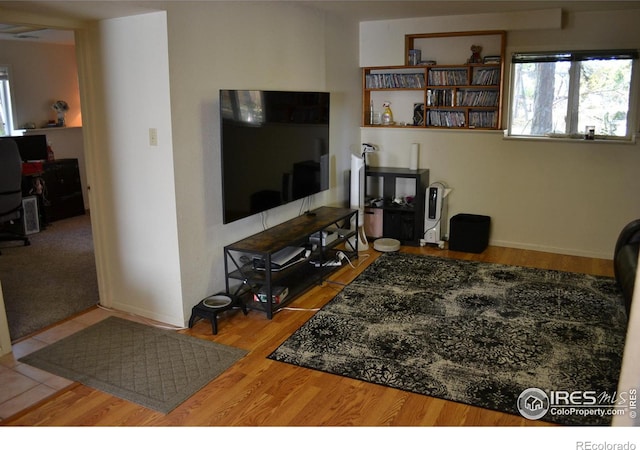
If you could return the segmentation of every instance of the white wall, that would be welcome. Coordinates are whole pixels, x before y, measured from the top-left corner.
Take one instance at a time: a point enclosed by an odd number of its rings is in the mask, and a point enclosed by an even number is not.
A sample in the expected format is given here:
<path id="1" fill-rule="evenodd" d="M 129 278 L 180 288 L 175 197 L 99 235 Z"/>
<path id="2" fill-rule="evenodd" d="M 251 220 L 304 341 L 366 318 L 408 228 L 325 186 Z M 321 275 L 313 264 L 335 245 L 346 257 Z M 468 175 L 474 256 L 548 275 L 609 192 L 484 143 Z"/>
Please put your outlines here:
<path id="1" fill-rule="evenodd" d="M 440 130 L 410 130 L 361 128 L 361 141 L 379 145 L 381 152 L 370 159 L 372 164 L 406 167 L 411 143 L 420 143 L 420 167 L 430 168 L 431 181 L 443 181 L 454 189 L 449 198 L 449 217 L 461 212 L 488 215 L 492 218 L 491 244 L 495 245 L 611 259 L 617 235 L 626 223 L 640 216 L 640 203 L 636 194 L 640 191 L 640 178 L 637 173 L 640 162 L 640 152 L 637 144 L 606 144 L 594 142 L 547 142 L 507 139 L 499 132 Z M 640 20 L 640 10 L 636 11 L 585 13 L 564 17 L 562 30 L 554 12 L 543 22 L 541 13 L 531 14 L 529 23 L 520 14 L 512 21 L 512 14 L 493 15 L 485 21 L 472 16 L 381 21 L 360 24 L 360 66 L 402 64 L 404 52 L 404 34 L 421 32 L 466 31 L 488 26 L 507 30 L 507 59 L 512 51 L 537 49 L 580 48 L 640 48 L 640 34 L 635 24 Z M 541 24 L 543 30 L 529 29 Z M 380 54 L 387 55 L 388 60 L 380 60 Z"/>
<path id="2" fill-rule="evenodd" d="M 263 217 L 256 216 L 223 226 L 222 213 L 218 103 L 219 88 L 240 88 L 331 91 L 331 190 L 311 197 L 311 209 L 327 204 L 346 204 L 345 175 L 349 167 L 349 149 L 359 147 L 360 74 L 357 62 L 358 24 L 347 24 L 312 9 L 289 4 L 244 4 L 209 2 L 179 3 L 167 3 L 167 12 L 101 21 L 90 28 L 88 41 L 80 40 L 82 83 L 83 100 L 91 192 L 92 216 L 103 304 L 176 325 L 186 324 L 193 305 L 206 296 L 225 289 L 223 246 L 261 230 Z M 273 226 L 299 214 L 301 201 L 264 213 L 266 226 Z M 159 147 L 149 147 L 147 134 L 150 127 L 158 128 Z"/>
<path id="3" fill-rule="evenodd" d="M 226 225 L 222 224 L 222 210 L 218 89 L 259 89 L 329 91 L 331 95 L 331 190 L 312 197 L 311 208 L 329 204 L 346 202 L 345 185 L 342 179 L 349 163 L 348 148 L 359 143 L 358 123 L 360 98 L 359 71 L 357 61 L 357 24 L 344 24 L 315 10 L 292 4 L 249 4 L 225 2 L 200 2 L 184 7 L 178 4 L 169 5 L 168 13 L 173 137 L 183 305 L 185 318 L 189 317 L 191 307 L 204 297 L 224 289 L 223 246 L 262 230 L 262 216 L 258 215 Z M 299 214 L 301 201 L 264 213 L 267 226 L 273 226 Z"/>
<path id="4" fill-rule="evenodd" d="M 65 100 L 69 105 L 69 111 L 66 116 L 66 124 L 71 127 L 82 126 L 82 120 L 78 84 L 78 70 L 76 62 L 74 46 L 70 45 L 48 44 L 2 40 L 0 47 L 0 65 L 8 65 L 10 69 L 10 79 L 13 95 L 15 127 L 22 127 L 25 123 L 32 122 L 38 127 L 45 126 L 48 121 L 57 119 L 56 113 L 51 107 L 56 100 Z"/>
<path id="5" fill-rule="evenodd" d="M 405 61 L 404 48 L 406 34 L 464 32 L 484 30 L 526 30 L 530 29 L 541 30 L 559 29 L 562 25 L 562 11 L 558 8 L 553 9 L 535 10 L 524 12 L 516 12 L 432 17 L 430 18 L 420 17 L 405 19 L 366 21 L 360 24 L 360 60 L 361 66 L 372 66 L 403 65 Z"/>
<path id="6" fill-rule="evenodd" d="M 191 3 L 169 2 L 167 14 L 162 13 L 128 17 L 97 22 L 80 31 L 77 48 L 83 98 L 84 128 L 92 220 L 102 304 L 177 325 L 185 325 L 192 306 L 205 296 L 224 289 L 223 246 L 261 230 L 263 217 L 256 216 L 228 225 L 222 224 L 218 90 L 226 87 L 293 90 L 323 90 L 331 92 L 330 191 L 313 196 L 306 208 L 346 204 L 350 152 L 359 150 L 360 72 L 358 66 L 358 25 L 306 7 L 290 4 L 237 4 L 229 2 L 197 2 Z M 265 225 L 272 226 L 296 216 L 302 207 L 301 201 L 264 213 Z M 159 147 L 148 146 L 148 129 L 158 128 Z"/>
<path id="7" fill-rule="evenodd" d="M 101 304 L 175 325 L 184 325 L 180 288 L 181 283 L 178 251 L 171 115 L 178 113 L 172 110 L 170 98 L 166 13 L 159 12 L 103 21 L 97 24 L 92 34 L 91 62 L 82 65 L 93 71 L 86 79 L 91 113 L 88 122 L 92 142 L 89 159 L 96 179 L 92 180 L 91 200 L 98 261 L 101 268 Z M 158 146 L 150 146 L 149 128 L 157 128 Z"/>

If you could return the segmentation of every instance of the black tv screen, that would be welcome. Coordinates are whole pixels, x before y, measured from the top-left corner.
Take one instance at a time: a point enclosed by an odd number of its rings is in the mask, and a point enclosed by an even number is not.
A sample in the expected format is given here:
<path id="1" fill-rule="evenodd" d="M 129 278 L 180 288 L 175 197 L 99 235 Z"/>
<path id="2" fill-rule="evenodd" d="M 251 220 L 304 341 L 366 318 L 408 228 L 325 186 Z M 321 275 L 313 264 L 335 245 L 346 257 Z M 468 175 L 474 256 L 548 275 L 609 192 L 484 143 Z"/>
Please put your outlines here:
<path id="1" fill-rule="evenodd" d="M 255 90 L 220 90 L 222 176 L 223 198 L 223 220 L 225 224 L 314 194 L 329 188 L 329 112 L 330 97 L 328 92 L 260 91 Z"/>
<path id="2" fill-rule="evenodd" d="M 2 139 L 13 139 L 17 145 L 23 162 L 32 161 L 47 160 L 47 142 L 46 135 L 27 135 L 25 136 L 18 136 L 2 137 Z"/>

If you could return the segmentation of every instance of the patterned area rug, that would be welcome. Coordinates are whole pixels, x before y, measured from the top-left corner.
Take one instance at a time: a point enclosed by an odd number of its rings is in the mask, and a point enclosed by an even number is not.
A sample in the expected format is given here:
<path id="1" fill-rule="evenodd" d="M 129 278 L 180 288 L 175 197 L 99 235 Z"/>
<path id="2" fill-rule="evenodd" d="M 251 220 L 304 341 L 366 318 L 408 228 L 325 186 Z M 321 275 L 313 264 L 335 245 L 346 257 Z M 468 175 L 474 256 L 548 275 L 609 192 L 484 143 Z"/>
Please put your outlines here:
<path id="1" fill-rule="evenodd" d="M 163 413 L 168 413 L 244 356 L 247 351 L 114 317 L 110 317 L 94 325 L 24 357 L 20 361 L 49 372 L 81 383 Z"/>
<path id="2" fill-rule="evenodd" d="M 377 260 L 270 355 L 271 359 L 404 390 L 518 415 L 518 398 L 527 388 L 537 388 L 547 393 L 554 391 L 594 391 L 603 395 L 599 401 L 616 392 L 626 329 L 626 316 L 621 295 L 613 279 L 572 273 L 387 252 Z M 542 420 L 564 424 L 603 425 L 611 423 L 610 417 L 578 414 L 554 415 L 549 411 Z"/>

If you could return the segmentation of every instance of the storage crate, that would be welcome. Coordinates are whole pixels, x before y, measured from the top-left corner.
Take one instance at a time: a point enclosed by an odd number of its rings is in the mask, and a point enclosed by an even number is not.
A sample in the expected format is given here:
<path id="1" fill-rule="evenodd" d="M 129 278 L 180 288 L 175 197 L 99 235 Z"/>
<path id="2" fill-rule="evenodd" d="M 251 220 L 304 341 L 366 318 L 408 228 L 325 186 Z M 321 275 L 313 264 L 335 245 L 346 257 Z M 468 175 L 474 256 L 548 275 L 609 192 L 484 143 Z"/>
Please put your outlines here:
<path id="1" fill-rule="evenodd" d="M 364 221 L 364 228 L 366 236 L 370 238 L 379 238 L 383 236 L 383 209 L 365 208 Z"/>

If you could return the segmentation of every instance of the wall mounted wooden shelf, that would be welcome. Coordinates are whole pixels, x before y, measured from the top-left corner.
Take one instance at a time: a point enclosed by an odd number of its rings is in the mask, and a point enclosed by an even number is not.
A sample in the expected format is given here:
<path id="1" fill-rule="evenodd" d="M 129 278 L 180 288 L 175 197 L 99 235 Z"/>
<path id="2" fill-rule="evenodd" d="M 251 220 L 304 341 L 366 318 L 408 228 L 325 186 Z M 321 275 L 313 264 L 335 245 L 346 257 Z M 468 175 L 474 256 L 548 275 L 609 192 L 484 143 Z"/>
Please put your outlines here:
<path id="1" fill-rule="evenodd" d="M 363 127 L 392 127 L 478 129 L 501 129 L 504 65 L 505 31 L 482 31 L 475 32 L 424 34 L 414 34 L 405 36 L 406 65 L 366 67 L 362 69 L 363 102 L 362 123 Z M 381 120 L 383 102 L 390 102 L 394 117 L 394 123 L 382 125 Z M 483 47 L 481 62 L 470 62 L 472 44 Z M 409 65 L 409 50 L 420 50 L 423 61 L 415 65 Z"/>

